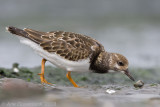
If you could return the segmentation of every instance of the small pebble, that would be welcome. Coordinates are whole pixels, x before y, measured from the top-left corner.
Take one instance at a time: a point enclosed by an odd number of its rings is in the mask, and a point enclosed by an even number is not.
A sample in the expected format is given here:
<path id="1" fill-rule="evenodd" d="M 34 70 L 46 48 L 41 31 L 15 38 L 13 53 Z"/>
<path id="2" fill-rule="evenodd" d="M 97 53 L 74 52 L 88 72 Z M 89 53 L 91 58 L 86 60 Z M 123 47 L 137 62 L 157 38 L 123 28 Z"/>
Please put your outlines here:
<path id="1" fill-rule="evenodd" d="M 135 84 L 134 82 L 134 87 L 137 88 L 141 88 L 145 85 L 144 84 L 141 80 L 138 80 Z"/>

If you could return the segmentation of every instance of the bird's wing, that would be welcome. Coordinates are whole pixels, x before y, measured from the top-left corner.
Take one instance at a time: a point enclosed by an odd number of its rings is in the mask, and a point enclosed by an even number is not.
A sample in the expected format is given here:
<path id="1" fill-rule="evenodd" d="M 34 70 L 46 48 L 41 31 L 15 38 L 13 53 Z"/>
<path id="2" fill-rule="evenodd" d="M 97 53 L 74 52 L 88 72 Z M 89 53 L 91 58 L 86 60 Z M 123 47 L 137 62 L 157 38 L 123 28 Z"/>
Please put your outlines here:
<path id="1" fill-rule="evenodd" d="M 45 32 L 41 32 L 29 29 L 24 29 L 29 35 L 29 37 L 36 40 L 42 48 L 50 53 L 55 53 L 65 58 L 66 59 L 73 61 L 76 61 L 88 58 L 91 56 L 94 58 L 94 56 L 96 56 L 102 51 L 104 51 L 104 47 L 97 41 L 87 36 L 70 32 L 59 31 Z"/>
<path id="2" fill-rule="evenodd" d="M 43 42 L 50 41 L 50 39 L 45 38 L 47 39 L 41 37 L 44 35 L 47 35 L 49 33 L 37 31 L 32 29 L 25 28 L 23 29 L 27 34 L 27 36 L 26 37 L 31 40 L 37 43 L 38 44 L 39 44 Z"/>

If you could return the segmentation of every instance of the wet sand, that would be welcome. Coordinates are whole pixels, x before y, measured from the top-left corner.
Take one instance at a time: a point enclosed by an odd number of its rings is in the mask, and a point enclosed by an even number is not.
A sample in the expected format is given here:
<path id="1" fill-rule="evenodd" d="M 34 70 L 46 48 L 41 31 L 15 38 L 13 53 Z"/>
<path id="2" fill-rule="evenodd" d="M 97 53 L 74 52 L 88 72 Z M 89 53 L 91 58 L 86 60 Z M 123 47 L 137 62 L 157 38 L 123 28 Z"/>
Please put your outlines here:
<path id="1" fill-rule="evenodd" d="M 155 107 L 159 107 L 160 101 L 160 90 L 159 69 L 135 69 L 131 70 L 134 78 L 137 80 L 141 79 L 145 83 L 142 88 L 136 88 L 133 86 L 134 82 L 132 82 L 129 78 L 124 75 L 118 73 L 112 74 L 108 74 L 104 75 L 93 73 L 72 73 L 72 78 L 76 81 L 79 86 L 82 86 L 82 88 L 74 88 L 66 77 L 66 71 L 49 66 L 46 67 L 45 76 L 46 80 L 52 83 L 57 84 L 52 86 L 45 85 L 41 85 L 39 75 L 37 75 L 40 71 L 40 67 L 28 68 L 21 67 L 19 68 L 17 64 L 13 64 L 13 68 L 9 69 L 4 68 L 0 68 L 0 107 L 55 107 L 53 106 L 62 107 L 91 107 L 121 107 L 119 106 L 128 107 L 151 107 L 151 106 Z M 110 94 L 105 91 L 109 89 L 114 91 L 116 93 Z M 14 66 L 16 65 L 19 72 L 14 72 Z"/>
<path id="2" fill-rule="evenodd" d="M 131 107 L 139 106 L 140 107 L 151 107 L 151 106 L 155 107 L 159 107 L 160 101 L 160 85 L 158 84 L 145 84 L 143 88 L 139 89 L 132 86 L 122 85 L 123 86 L 117 85 L 91 85 L 80 88 L 69 87 L 65 86 L 56 86 L 58 85 L 50 86 L 46 85 L 34 84 L 29 82 L 25 82 L 25 81 L 20 79 L 10 78 L 12 82 L 11 84 L 14 83 L 14 86 L 8 87 L 12 90 L 8 92 L 10 93 L 9 94 L 5 92 L 5 95 L 4 93 L 0 95 L 1 104 L 0 107 L 9 107 L 14 106 L 19 107 L 23 106 L 24 107 L 30 106 L 31 107 L 55 107 L 53 106 L 62 107 L 92 107 L 119 107 L 121 106 L 126 107 L 130 106 Z M 106 91 L 107 89 L 111 89 L 116 91 L 115 93 L 111 94 L 107 93 Z M 19 85 L 20 83 L 24 85 L 29 83 L 25 89 Z M 6 84 L 7 83 L 1 81 L 1 90 L 2 88 L 2 84 Z M 16 87 L 17 90 L 12 89 L 12 87 Z M 22 92 L 21 94 L 20 90 L 24 90 L 23 94 Z M 34 87 L 34 90 L 31 89 Z M 35 90 L 37 87 L 37 91 Z M 42 91 L 38 90 L 42 89 Z M 9 78 L 4 78 L 7 79 Z"/>

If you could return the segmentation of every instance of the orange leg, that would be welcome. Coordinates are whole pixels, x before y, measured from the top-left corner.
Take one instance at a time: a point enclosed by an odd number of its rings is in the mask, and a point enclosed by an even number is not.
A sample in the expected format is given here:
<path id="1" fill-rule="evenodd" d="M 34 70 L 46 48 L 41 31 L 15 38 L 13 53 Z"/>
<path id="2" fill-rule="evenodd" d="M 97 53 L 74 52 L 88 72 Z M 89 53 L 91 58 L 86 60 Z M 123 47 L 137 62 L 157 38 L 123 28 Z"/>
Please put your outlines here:
<path id="1" fill-rule="evenodd" d="M 45 66 L 46 59 L 42 59 L 41 66 L 41 73 L 37 74 L 40 75 L 41 83 L 44 84 L 42 83 L 50 84 L 52 83 L 50 83 L 44 78 L 44 74 Z"/>
<path id="2" fill-rule="evenodd" d="M 68 71 L 66 75 L 69 80 L 73 85 L 75 87 L 80 88 L 74 81 L 71 77 L 70 73 L 71 74 L 70 70 L 69 73 Z"/>

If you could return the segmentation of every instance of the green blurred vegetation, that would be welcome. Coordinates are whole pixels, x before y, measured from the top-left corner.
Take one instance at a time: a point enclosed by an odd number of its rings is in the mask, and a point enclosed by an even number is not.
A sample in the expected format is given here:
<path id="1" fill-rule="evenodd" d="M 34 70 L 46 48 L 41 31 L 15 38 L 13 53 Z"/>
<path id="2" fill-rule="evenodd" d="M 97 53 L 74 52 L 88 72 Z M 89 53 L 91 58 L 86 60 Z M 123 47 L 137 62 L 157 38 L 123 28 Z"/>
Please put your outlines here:
<path id="1" fill-rule="evenodd" d="M 80 73 L 72 72 L 71 77 L 80 85 L 97 85 L 116 84 L 128 84 L 132 85 L 133 83 L 128 77 L 120 73 L 108 73 L 104 74 L 90 73 Z M 12 78 L 19 78 L 24 80 L 36 83 L 40 83 L 40 78 L 38 74 L 39 73 L 41 72 L 41 68 L 40 67 L 28 68 L 22 67 L 17 69 L 19 69 L 19 72 L 14 72 L 13 67 L 12 69 L 0 68 L 0 78 L 5 78 L 3 77 Z M 135 78 L 136 81 L 141 80 L 145 83 L 155 84 L 160 83 L 160 73 L 158 68 L 150 69 L 137 68 L 134 68 L 130 69 L 130 71 L 131 75 Z M 45 71 L 45 77 L 48 82 L 59 85 L 71 86 L 72 85 L 66 77 L 66 74 L 67 72 L 61 69 L 52 67 L 53 66 L 46 66 Z"/>

